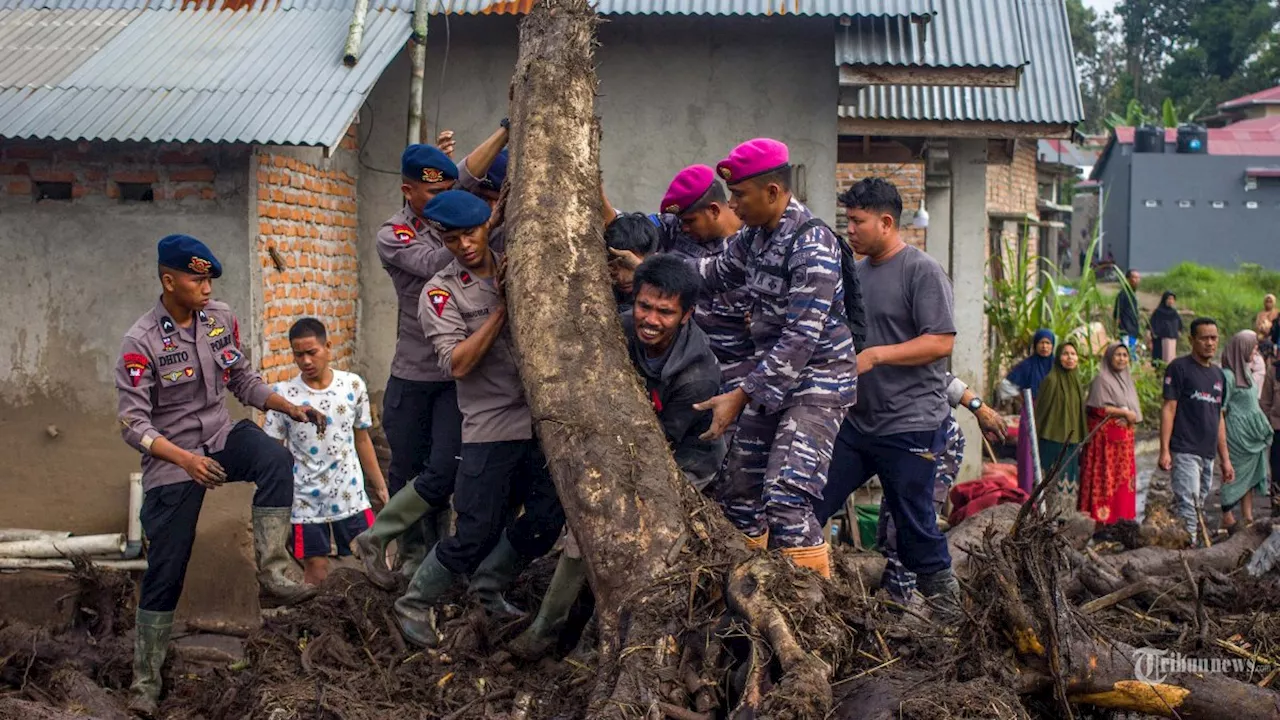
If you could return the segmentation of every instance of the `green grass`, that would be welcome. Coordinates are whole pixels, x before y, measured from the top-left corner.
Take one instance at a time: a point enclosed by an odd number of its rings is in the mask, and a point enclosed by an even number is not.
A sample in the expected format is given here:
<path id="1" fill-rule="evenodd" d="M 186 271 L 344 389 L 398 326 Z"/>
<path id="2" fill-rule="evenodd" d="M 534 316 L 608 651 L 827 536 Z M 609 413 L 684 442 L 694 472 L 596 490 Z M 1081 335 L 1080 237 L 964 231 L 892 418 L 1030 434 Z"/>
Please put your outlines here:
<path id="1" fill-rule="evenodd" d="M 1238 271 L 1230 272 L 1183 262 L 1161 276 L 1144 283 L 1144 289 L 1152 292 L 1170 290 L 1176 294 L 1179 308 L 1193 312 L 1198 316 L 1208 316 L 1216 320 L 1224 336 L 1228 337 L 1241 330 L 1252 328 L 1255 315 L 1261 310 L 1263 297 L 1268 293 L 1280 293 L 1280 272 L 1263 268 L 1253 264 L 1242 265 Z"/>

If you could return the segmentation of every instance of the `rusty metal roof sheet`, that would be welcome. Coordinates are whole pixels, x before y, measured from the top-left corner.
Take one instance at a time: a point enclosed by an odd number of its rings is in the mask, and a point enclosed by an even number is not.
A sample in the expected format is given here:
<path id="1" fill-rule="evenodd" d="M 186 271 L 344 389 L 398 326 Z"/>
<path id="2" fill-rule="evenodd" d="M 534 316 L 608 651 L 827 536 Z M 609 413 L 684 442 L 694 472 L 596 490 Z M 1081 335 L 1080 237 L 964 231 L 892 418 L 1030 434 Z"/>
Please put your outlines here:
<path id="1" fill-rule="evenodd" d="M 978 0 L 961 8 L 953 2 L 941 1 L 946 15 L 917 17 L 889 16 L 853 18 L 836 33 L 836 63 L 840 65 L 1012 69 L 1027 65 L 1028 58 L 1021 29 L 1018 0 Z"/>
<path id="2" fill-rule="evenodd" d="M 1055 124 L 1074 124 L 1083 120 L 1083 112 L 1064 0 L 1017 0 L 1017 27 L 1001 24 L 1005 32 L 1017 32 L 1022 35 L 1028 63 L 1022 71 L 1018 88 L 962 87 L 869 86 L 858 90 L 855 104 L 839 107 L 839 117 L 859 119 L 953 121 Z M 955 33 L 955 27 L 970 27 L 975 44 L 994 42 L 973 19 L 981 13 L 988 16 L 991 7 L 1001 5 L 1007 0 L 937 0 L 937 14 L 932 32 Z"/>
<path id="3" fill-rule="evenodd" d="M 244 142 L 268 144 L 336 145 L 379 76 L 410 36 L 410 14 L 393 10 L 369 12 L 360 61 L 353 69 L 341 64 L 341 54 L 351 16 L 347 9 L 256 12 L 221 10 L 147 10 L 116 7 L 97 9 L 0 9 L 0 55 L 19 60 L 0 69 L 0 137 L 156 141 Z"/>
<path id="4" fill-rule="evenodd" d="M 790 14 L 817 16 L 927 16 L 933 14 L 935 0 L 595 0 L 598 12 L 604 14 L 766 15 Z M 303 10 L 341 10 L 349 12 L 354 0 L 0 0 L 0 9 L 180 10 L 206 9 Z M 432 0 L 431 12 L 457 14 L 523 14 L 528 12 L 535 0 Z M 370 10 L 413 11 L 414 0 L 370 0 Z"/>

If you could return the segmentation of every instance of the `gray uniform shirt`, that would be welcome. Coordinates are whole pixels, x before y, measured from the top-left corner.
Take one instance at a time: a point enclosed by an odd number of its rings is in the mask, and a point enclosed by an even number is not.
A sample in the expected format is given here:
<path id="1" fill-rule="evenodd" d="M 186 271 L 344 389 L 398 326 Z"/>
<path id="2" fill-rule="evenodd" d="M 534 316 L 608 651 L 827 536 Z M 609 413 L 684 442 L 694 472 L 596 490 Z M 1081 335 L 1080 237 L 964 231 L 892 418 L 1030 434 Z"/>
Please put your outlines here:
<path id="1" fill-rule="evenodd" d="M 909 246 L 878 266 L 866 258 L 857 263 L 868 319 L 867 348 L 899 344 L 927 334 L 955 334 L 952 284 L 942 268 L 933 258 L 916 248 Z M 871 436 L 937 430 L 950 412 L 947 400 L 947 360 L 941 359 L 924 366 L 910 367 L 879 365 L 859 377 L 857 401 L 850 415 L 856 429 Z"/>
<path id="2" fill-rule="evenodd" d="M 417 317 L 418 304 L 424 284 L 451 259 L 434 230 L 406 205 L 379 228 L 376 244 L 378 255 L 396 290 L 398 306 L 396 350 L 391 365 L 391 374 L 400 379 L 423 382 L 447 381 L 451 379 L 447 373 L 442 373 L 436 360 L 433 346 L 425 337 Z"/>
<path id="3" fill-rule="evenodd" d="M 115 371 L 119 418 L 125 442 L 143 453 L 142 466 L 144 489 L 192 480 L 180 467 L 150 456 L 151 444 L 161 435 L 182 449 L 201 455 L 222 451 L 232 426 L 224 400 L 228 389 L 243 404 L 263 410 L 271 392 L 240 348 L 238 321 L 227 304 L 214 300 L 196 316 L 190 329 L 178 327 L 161 303 L 140 317 L 125 335 Z"/>
<path id="4" fill-rule="evenodd" d="M 485 355 L 466 377 L 456 380 L 458 404 L 463 417 L 462 440 L 465 444 L 533 439 L 532 422 L 514 355 L 509 326 L 505 326 Z M 440 370 L 451 377 L 452 355 L 455 347 L 481 327 L 500 303 L 493 281 L 474 277 L 456 260 L 428 281 L 421 296 L 418 313 L 425 336 L 433 343 Z"/>

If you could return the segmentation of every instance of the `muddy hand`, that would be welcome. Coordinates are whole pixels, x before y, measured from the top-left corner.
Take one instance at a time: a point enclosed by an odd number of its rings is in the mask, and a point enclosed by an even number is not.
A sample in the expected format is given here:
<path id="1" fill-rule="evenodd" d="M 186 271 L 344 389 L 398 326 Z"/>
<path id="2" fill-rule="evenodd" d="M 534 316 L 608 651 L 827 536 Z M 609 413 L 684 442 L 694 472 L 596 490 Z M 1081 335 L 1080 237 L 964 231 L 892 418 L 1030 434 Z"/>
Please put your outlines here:
<path id="1" fill-rule="evenodd" d="M 215 460 L 207 456 L 193 455 L 190 461 L 184 467 L 189 476 L 197 483 L 207 489 L 213 489 L 226 482 L 227 476 L 224 468 Z"/>
<path id="2" fill-rule="evenodd" d="M 612 262 L 625 269 L 634 270 L 643 262 L 643 258 L 639 255 L 631 251 L 608 248 Z"/>

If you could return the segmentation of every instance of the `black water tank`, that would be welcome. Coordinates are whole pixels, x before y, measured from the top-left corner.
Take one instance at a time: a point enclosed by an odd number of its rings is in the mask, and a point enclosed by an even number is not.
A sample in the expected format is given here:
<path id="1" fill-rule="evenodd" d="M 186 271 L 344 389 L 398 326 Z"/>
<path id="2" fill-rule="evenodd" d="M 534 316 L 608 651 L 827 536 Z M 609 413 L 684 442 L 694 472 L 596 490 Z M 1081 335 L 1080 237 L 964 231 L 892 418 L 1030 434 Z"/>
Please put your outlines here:
<path id="1" fill-rule="evenodd" d="M 1166 140 L 1164 129 L 1151 125 L 1142 125 L 1135 129 L 1134 153 L 1164 153 Z"/>
<path id="2" fill-rule="evenodd" d="M 1208 136 L 1207 129 L 1201 125 L 1189 123 L 1179 126 L 1177 133 L 1177 153 L 1197 154 L 1208 153 Z"/>

